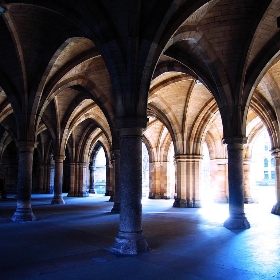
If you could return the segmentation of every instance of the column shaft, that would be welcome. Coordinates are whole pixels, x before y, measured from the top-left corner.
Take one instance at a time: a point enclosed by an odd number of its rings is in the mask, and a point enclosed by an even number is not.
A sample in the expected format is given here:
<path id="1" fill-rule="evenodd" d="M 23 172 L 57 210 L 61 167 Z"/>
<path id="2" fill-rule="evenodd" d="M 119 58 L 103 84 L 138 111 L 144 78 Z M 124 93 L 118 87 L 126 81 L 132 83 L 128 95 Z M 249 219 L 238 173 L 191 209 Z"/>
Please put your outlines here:
<path id="1" fill-rule="evenodd" d="M 12 218 L 12 221 L 21 222 L 28 221 L 32 221 L 36 219 L 32 211 L 31 204 L 32 175 L 33 155 L 34 147 L 19 147 L 19 154 L 18 175 L 17 198 L 17 207 L 15 212 Z"/>
<path id="2" fill-rule="evenodd" d="M 211 167 L 211 177 L 213 181 L 212 183 L 215 187 L 215 196 L 214 201 L 218 203 L 228 203 L 228 184 L 227 180 L 228 176 L 228 167 L 227 169 L 228 160 L 225 158 L 218 158 L 214 160 L 216 166 L 212 169 Z M 214 162 L 213 161 L 212 164 L 212 168 L 214 164 Z"/>
<path id="3" fill-rule="evenodd" d="M 142 206 L 141 202 L 142 194 L 142 140 L 141 142 L 142 129 L 137 129 L 137 135 L 135 130 L 132 130 L 130 135 L 129 130 L 125 129 L 125 134 L 120 134 L 120 168 L 121 172 L 120 181 L 121 193 L 120 216 L 120 221 L 119 232 L 112 250 L 115 252 L 122 254 L 136 254 L 144 252 L 148 250 L 148 246 L 145 238 L 142 233 Z"/>
<path id="4" fill-rule="evenodd" d="M 88 195 L 86 180 L 87 176 L 86 171 L 87 173 L 87 167 L 86 163 L 84 163 L 78 162 L 80 163 L 76 163 L 77 171 L 77 176 L 78 174 L 77 181 L 77 192 L 75 196 L 82 197 L 87 197 Z"/>
<path id="5" fill-rule="evenodd" d="M 113 191 L 112 187 L 111 174 L 112 167 L 108 159 L 108 163 L 106 165 L 106 183 L 105 196 L 111 196 Z"/>
<path id="6" fill-rule="evenodd" d="M 224 226 L 229 229 L 246 229 L 250 227 L 250 225 L 245 216 L 244 209 L 244 189 L 243 166 L 243 144 L 237 143 L 229 143 L 227 147 L 228 149 L 228 174 L 229 196 L 229 211 L 230 217 L 225 221 Z"/>
<path id="7" fill-rule="evenodd" d="M 272 214 L 280 215 L 280 149 L 278 148 L 277 148 L 272 151 L 272 155 L 275 159 L 275 189 L 276 199 L 276 203 L 273 207 L 271 211 Z"/>
<path id="8" fill-rule="evenodd" d="M 251 158 L 246 158 L 243 160 L 244 176 L 244 203 L 248 204 L 250 203 L 254 203 L 254 199 L 252 198 L 251 185 L 250 174 L 251 162 Z"/>
<path id="9" fill-rule="evenodd" d="M 92 161 L 89 166 L 89 172 L 90 172 L 89 176 L 90 174 L 89 178 L 90 182 L 89 183 L 89 193 L 94 194 L 95 194 L 94 185 L 94 167 L 92 163 Z"/>
<path id="10" fill-rule="evenodd" d="M 120 173 L 120 152 L 119 150 L 114 152 L 114 165 L 115 179 L 114 186 L 115 184 L 114 197 L 114 203 L 113 207 L 111 211 L 113 213 L 119 213 L 120 211 Z"/>
<path id="11" fill-rule="evenodd" d="M 175 157 L 176 163 L 176 183 L 177 191 L 176 189 L 177 194 L 174 202 L 173 207 L 180 207 L 185 208 L 183 207 L 188 207 L 187 198 L 187 176 L 186 171 L 187 167 L 186 164 L 186 160 L 183 155 L 181 156 L 177 156 Z"/>
<path id="12" fill-rule="evenodd" d="M 63 175 L 63 162 L 65 158 L 64 156 L 60 157 L 55 157 L 55 166 L 54 185 L 54 196 L 51 202 L 51 204 L 65 204 L 65 201 L 63 200 L 62 193 Z"/>
<path id="13" fill-rule="evenodd" d="M 177 167 L 177 197 L 173 205 L 175 207 L 201 207 L 200 194 L 199 183 L 200 185 L 200 167 L 202 159 L 202 156 L 198 155 L 176 155 Z"/>

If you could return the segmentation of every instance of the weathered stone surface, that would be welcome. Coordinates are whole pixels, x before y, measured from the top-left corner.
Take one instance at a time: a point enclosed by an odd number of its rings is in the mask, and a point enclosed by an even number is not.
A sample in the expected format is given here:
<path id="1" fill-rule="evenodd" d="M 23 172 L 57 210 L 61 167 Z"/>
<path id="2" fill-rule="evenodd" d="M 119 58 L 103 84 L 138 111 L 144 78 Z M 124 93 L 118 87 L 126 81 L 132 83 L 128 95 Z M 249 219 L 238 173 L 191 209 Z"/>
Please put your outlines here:
<path id="1" fill-rule="evenodd" d="M 127 255 L 135 255 L 143 253 L 148 251 L 148 245 L 145 238 L 142 234 L 142 232 L 136 233 L 128 233 L 120 232 L 119 230 L 119 233 L 115 240 L 115 242 L 112 248 L 111 247 L 111 251 L 118 254 Z"/>

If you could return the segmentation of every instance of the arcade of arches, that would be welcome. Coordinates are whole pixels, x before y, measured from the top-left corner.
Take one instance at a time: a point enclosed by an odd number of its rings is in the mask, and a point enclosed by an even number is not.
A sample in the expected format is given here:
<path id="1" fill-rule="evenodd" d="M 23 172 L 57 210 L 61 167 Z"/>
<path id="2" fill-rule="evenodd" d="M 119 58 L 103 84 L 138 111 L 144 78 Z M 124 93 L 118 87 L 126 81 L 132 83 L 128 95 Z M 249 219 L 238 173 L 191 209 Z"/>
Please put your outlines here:
<path id="1" fill-rule="evenodd" d="M 154 0 L 116 1 L 47 1 L 43 0 L 13 1 L 1 1 L 0 32 L 0 142 L 1 175 L 5 177 L 7 192 L 17 193 L 17 201 L 12 221 L 31 221 L 37 218 L 32 209 L 31 192 L 54 193 L 51 204 L 64 204 L 62 192 L 67 192 L 69 196 L 87 196 L 94 191 L 94 163 L 99 149 L 104 148 L 106 160 L 106 193 L 114 203 L 112 212 L 120 213 L 119 232 L 113 247 L 114 251 L 123 254 L 135 254 L 146 251 L 148 247 L 141 225 L 142 151 L 142 140 L 146 146 L 149 156 L 149 198 L 160 199 L 174 199 L 174 207 L 201 207 L 201 168 L 203 156 L 203 143 L 208 146 L 210 161 L 210 185 L 216 189 L 215 201 L 229 203 L 229 217 L 223 225 L 230 229 L 248 229 L 250 225 L 244 212 L 244 203 L 254 202 L 250 190 L 250 163 L 253 143 L 261 131 L 267 128 L 271 142 L 272 154 L 275 158 L 276 204 L 271 206 L 273 214 L 280 215 L 280 136 L 279 132 L 280 110 L 280 32 L 277 26 L 280 0 L 263 1 L 247 0 L 234 1 L 206 0 L 158 1 Z"/>

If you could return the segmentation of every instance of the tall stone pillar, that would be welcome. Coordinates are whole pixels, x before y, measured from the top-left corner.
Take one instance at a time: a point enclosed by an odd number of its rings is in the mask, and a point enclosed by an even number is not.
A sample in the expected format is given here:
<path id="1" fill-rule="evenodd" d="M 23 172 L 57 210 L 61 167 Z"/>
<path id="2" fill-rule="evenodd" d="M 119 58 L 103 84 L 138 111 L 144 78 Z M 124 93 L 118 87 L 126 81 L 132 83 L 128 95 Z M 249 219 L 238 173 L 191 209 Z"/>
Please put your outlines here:
<path id="1" fill-rule="evenodd" d="M 51 173 L 50 175 L 51 170 L 51 166 L 48 162 L 48 164 L 44 165 L 44 179 L 43 183 L 44 187 L 44 193 L 50 193 L 50 179 Z"/>
<path id="2" fill-rule="evenodd" d="M 112 202 L 114 202 L 114 195 L 115 185 L 114 187 L 115 183 L 115 166 L 114 161 L 112 158 L 110 162 L 109 175 L 109 179 L 108 177 L 110 184 L 110 197 L 109 201 Z"/>
<path id="3" fill-rule="evenodd" d="M 111 174 L 113 170 L 112 167 L 111 163 L 109 161 L 109 159 L 106 165 L 106 189 L 105 196 L 110 196 L 113 194 L 113 190 L 112 179 L 111 181 L 112 177 Z"/>
<path id="4" fill-rule="evenodd" d="M 175 158 L 177 162 L 177 197 L 173 205 L 175 207 L 201 207 L 200 192 L 199 185 L 200 181 L 200 171 L 202 156 L 198 155 L 177 155 Z"/>
<path id="5" fill-rule="evenodd" d="M 54 179 L 55 171 L 55 167 L 53 163 L 51 163 L 50 166 L 50 170 L 49 185 L 49 192 L 47 192 L 51 194 L 54 193 Z"/>
<path id="6" fill-rule="evenodd" d="M 77 186 L 77 191 L 75 192 L 75 196 L 82 197 L 87 197 L 88 195 L 86 180 L 87 176 L 86 171 L 87 173 L 87 164 L 82 162 L 78 162 L 80 163 L 76 163 L 76 168 L 77 180 L 76 178 Z"/>
<path id="7" fill-rule="evenodd" d="M 17 206 L 13 216 L 12 217 L 12 221 L 19 222 L 32 221 L 36 219 L 31 207 L 31 199 L 32 179 L 32 175 L 33 157 L 34 147 L 33 143 L 19 143 L 19 152 L 18 175 L 17 198 Z"/>
<path id="8" fill-rule="evenodd" d="M 148 249 L 148 245 L 144 236 L 142 233 L 142 205 L 141 203 L 142 195 L 142 128 L 138 127 L 134 128 L 127 127 L 129 128 L 121 128 L 119 131 L 120 155 L 120 169 L 121 173 L 120 180 L 121 193 L 120 216 L 120 222 L 118 235 L 113 246 L 112 251 L 121 254 L 131 255 L 146 252 Z M 131 123 L 134 124 L 134 118 Z M 145 118 L 145 126 L 147 121 Z"/>
<path id="9" fill-rule="evenodd" d="M 223 140 L 227 144 L 228 156 L 228 174 L 229 196 L 229 218 L 224 222 L 224 226 L 229 229 L 247 229 L 251 227 L 245 215 L 244 210 L 244 191 L 243 154 L 243 144 L 246 143 L 246 138 L 227 138 Z"/>
<path id="10" fill-rule="evenodd" d="M 150 187 L 149 194 L 149 198 L 152 199 L 158 199 L 162 198 L 161 189 L 161 180 L 162 180 L 161 176 L 163 176 L 162 172 L 161 171 L 161 162 L 157 161 L 155 161 L 149 163 L 149 189 Z"/>
<path id="11" fill-rule="evenodd" d="M 63 175 L 63 162 L 65 158 L 65 156 L 55 156 L 54 158 L 55 162 L 55 166 L 54 185 L 54 196 L 51 202 L 51 204 L 65 204 L 65 201 L 63 200 L 62 193 Z"/>
<path id="12" fill-rule="evenodd" d="M 251 162 L 251 158 L 244 158 L 243 162 L 244 174 L 244 203 L 248 204 L 250 203 L 254 203 L 254 199 L 252 198 L 251 189 L 250 172 Z"/>
<path id="13" fill-rule="evenodd" d="M 93 162 L 90 162 L 89 169 L 89 193 L 94 194 L 95 194 L 94 183 L 94 167 Z"/>
<path id="14" fill-rule="evenodd" d="M 228 203 L 228 184 L 227 180 L 228 176 L 228 167 L 227 169 L 228 159 L 226 158 L 216 158 L 215 161 L 217 168 L 212 171 L 212 168 L 211 171 L 211 176 L 214 180 L 213 184 L 215 187 L 215 196 L 214 201 L 218 203 Z"/>
<path id="15" fill-rule="evenodd" d="M 39 184 L 38 189 L 39 187 L 39 193 L 46 193 L 45 177 L 45 166 L 44 164 L 40 164 L 39 175 Z"/>
<path id="16" fill-rule="evenodd" d="M 76 163 L 72 162 L 68 165 L 70 165 L 70 187 L 69 191 L 67 195 L 67 197 L 75 197 L 76 195 L 76 190 L 77 182 L 76 184 L 77 179 L 76 172 Z"/>
<path id="17" fill-rule="evenodd" d="M 113 213 L 119 213 L 120 211 L 120 202 L 121 198 L 120 193 L 121 189 L 120 191 L 120 151 L 118 150 L 116 150 L 113 152 L 114 156 L 114 170 L 115 174 L 114 176 L 115 180 L 114 185 L 115 186 L 114 193 L 114 203 L 113 207 L 111 211 Z"/>
<path id="18" fill-rule="evenodd" d="M 175 155 L 176 167 L 176 191 L 177 195 L 173 204 L 173 207 L 182 207 L 182 208 L 191 206 L 188 204 L 187 197 L 187 176 L 186 172 L 187 168 L 187 160 L 186 155 L 177 155 L 176 157 Z"/>
<path id="19" fill-rule="evenodd" d="M 203 156 L 201 155 L 190 155 L 189 154 L 187 163 L 188 165 L 187 179 L 189 187 L 188 190 L 188 195 L 187 200 L 190 201 L 189 203 L 191 207 L 197 208 L 201 207 L 201 199 L 200 195 L 201 181 L 201 167 Z"/>
<path id="20" fill-rule="evenodd" d="M 276 203 L 273 207 L 271 211 L 272 214 L 280 215 L 280 148 L 274 148 L 276 149 L 272 150 L 272 156 L 274 157 L 275 161 L 275 183 L 276 199 Z"/>

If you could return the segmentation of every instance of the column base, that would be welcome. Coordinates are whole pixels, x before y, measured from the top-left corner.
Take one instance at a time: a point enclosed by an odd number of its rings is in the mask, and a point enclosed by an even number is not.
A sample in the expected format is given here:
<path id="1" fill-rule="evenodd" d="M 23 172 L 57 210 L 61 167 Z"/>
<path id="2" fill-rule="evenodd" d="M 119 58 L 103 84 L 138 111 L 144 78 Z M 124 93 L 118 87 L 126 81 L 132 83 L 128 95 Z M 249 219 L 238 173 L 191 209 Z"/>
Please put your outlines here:
<path id="1" fill-rule="evenodd" d="M 106 191 L 104 195 L 105 196 L 110 196 L 114 193 L 111 191 Z"/>
<path id="2" fill-rule="evenodd" d="M 149 193 L 149 199 L 162 199 L 162 194 L 160 193 Z"/>
<path id="3" fill-rule="evenodd" d="M 89 195 L 88 191 L 80 191 L 78 195 L 78 197 L 88 197 Z"/>
<path id="4" fill-rule="evenodd" d="M 119 231 L 118 236 L 115 238 L 115 242 L 112 248 L 111 247 L 111 252 L 118 254 L 125 255 L 135 255 L 147 252 L 149 248 L 145 238 L 142 233 L 142 231 L 138 233 L 129 233 L 121 232 Z"/>
<path id="5" fill-rule="evenodd" d="M 35 221 L 36 219 L 35 215 L 33 213 L 31 208 L 17 208 L 12 217 L 11 220 L 15 222 L 22 222 Z"/>
<path id="6" fill-rule="evenodd" d="M 187 199 L 184 199 L 176 198 L 173 204 L 173 207 L 182 208 L 200 208 L 201 206 L 201 201 L 199 200 L 192 199 L 194 200 Z"/>
<path id="7" fill-rule="evenodd" d="M 245 216 L 246 215 L 236 215 L 234 216 L 230 216 L 224 223 L 224 227 L 231 230 L 238 229 L 248 229 L 250 228 L 250 224 Z"/>
<path id="8" fill-rule="evenodd" d="M 151 199 L 170 199 L 170 196 L 168 196 L 165 194 L 157 193 L 159 194 L 153 193 L 149 193 L 149 194 L 148 198 Z"/>
<path id="9" fill-rule="evenodd" d="M 201 200 L 195 199 L 193 199 L 192 202 L 192 207 L 195 208 L 201 208 Z"/>
<path id="10" fill-rule="evenodd" d="M 216 197 L 214 200 L 215 203 L 228 203 L 228 197 Z"/>
<path id="11" fill-rule="evenodd" d="M 65 204 L 65 201 L 64 201 L 62 196 L 54 196 L 51 202 L 51 204 Z"/>
<path id="12" fill-rule="evenodd" d="M 276 215 L 280 215 L 280 203 L 278 203 L 274 205 L 271 211 L 271 213 Z"/>
<path id="13" fill-rule="evenodd" d="M 111 213 L 114 213 L 119 214 L 120 212 L 120 203 L 117 203 L 115 202 L 112 209 L 111 208 Z"/>
<path id="14" fill-rule="evenodd" d="M 244 197 L 244 203 L 246 204 L 250 204 L 255 203 L 255 201 L 251 196 L 248 196 Z"/>
<path id="15" fill-rule="evenodd" d="M 91 194 L 95 194 L 95 190 L 93 189 L 89 189 L 89 193 Z"/>
<path id="16" fill-rule="evenodd" d="M 187 200 L 178 198 L 176 198 L 173 204 L 173 207 L 178 208 L 186 208 L 188 207 Z"/>
<path id="17" fill-rule="evenodd" d="M 75 197 L 75 195 L 74 191 L 70 191 L 69 193 L 68 191 L 67 197 Z"/>

